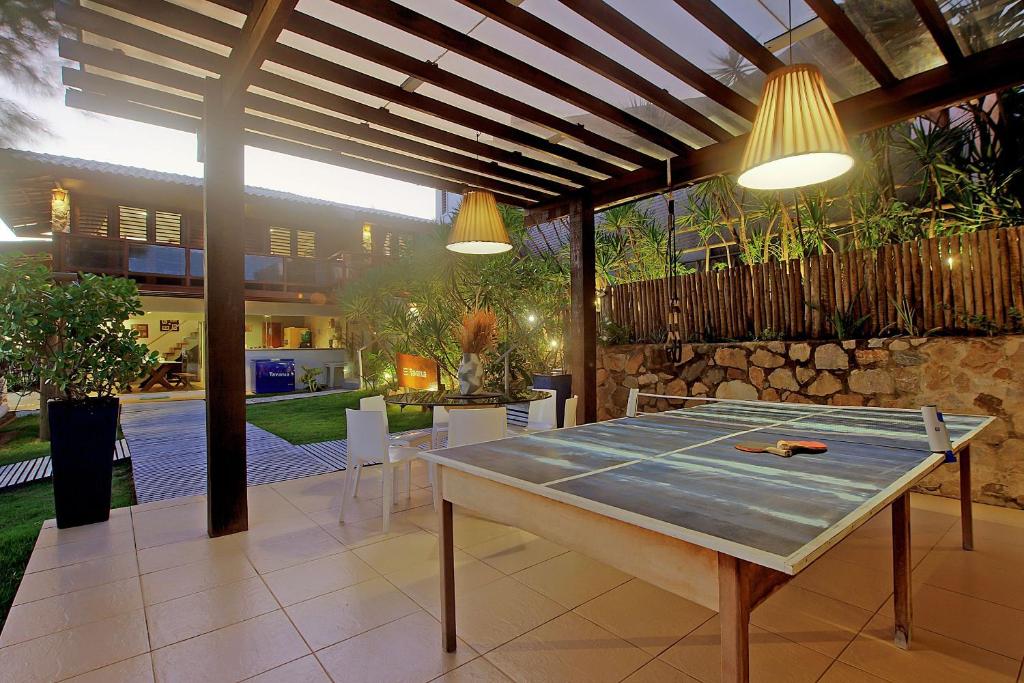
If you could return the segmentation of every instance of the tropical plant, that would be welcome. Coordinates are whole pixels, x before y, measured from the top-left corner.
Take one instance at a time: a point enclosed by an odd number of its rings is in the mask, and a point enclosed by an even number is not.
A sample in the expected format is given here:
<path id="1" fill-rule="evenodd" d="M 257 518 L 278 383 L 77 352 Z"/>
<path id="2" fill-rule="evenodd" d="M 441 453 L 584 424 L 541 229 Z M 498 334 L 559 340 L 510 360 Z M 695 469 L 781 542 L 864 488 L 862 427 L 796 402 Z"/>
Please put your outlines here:
<path id="1" fill-rule="evenodd" d="M 463 315 L 458 332 L 460 347 L 464 354 L 479 354 L 487 350 L 495 343 L 497 334 L 497 318 L 494 312 L 488 309 L 476 309 Z"/>
<path id="2" fill-rule="evenodd" d="M 52 2 L 48 0 L 3 0 L 0 4 L 0 77 L 16 88 L 31 94 L 47 94 L 56 91 L 55 61 L 48 55 L 59 34 L 59 26 L 56 22 Z M 8 95 L 0 96 L 0 147 L 7 147 L 47 131 L 45 124 Z"/>
<path id="3" fill-rule="evenodd" d="M 52 387 L 64 400 L 78 400 L 93 396 L 110 396 L 124 388 L 157 362 L 158 356 L 138 340 L 138 333 L 125 326 L 124 321 L 143 312 L 136 284 L 129 279 L 84 274 L 73 280 L 58 280 L 50 273 L 45 256 L 0 255 L 0 355 L 15 378 L 36 377 Z"/>
<path id="4" fill-rule="evenodd" d="M 323 368 L 315 367 L 302 366 L 302 374 L 300 377 L 300 381 L 306 386 L 308 391 L 312 393 L 318 392 L 320 388 L 319 379 Z"/>

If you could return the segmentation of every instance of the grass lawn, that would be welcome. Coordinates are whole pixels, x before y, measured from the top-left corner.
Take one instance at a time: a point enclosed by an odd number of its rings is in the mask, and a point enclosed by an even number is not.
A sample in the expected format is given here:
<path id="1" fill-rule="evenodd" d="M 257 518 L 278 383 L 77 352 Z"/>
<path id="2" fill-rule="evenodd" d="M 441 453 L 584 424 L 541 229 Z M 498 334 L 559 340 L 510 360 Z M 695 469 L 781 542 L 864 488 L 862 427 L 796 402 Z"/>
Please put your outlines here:
<path id="1" fill-rule="evenodd" d="M 345 392 L 307 398 L 251 405 L 247 406 L 247 420 L 256 426 L 275 434 L 294 444 L 303 444 L 346 438 L 345 408 L 359 409 L 359 398 L 370 395 L 370 392 Z M 397 407 L 389 406 L 388 413 L 389 429 L 393 432 L 431 427 L 433 415 L 428 411 L 422 411 L 418 408 L 407 408 L 403 411 Z"/>
<path id="2" fill-rule="evenodd" d="M 42 481 L 0 493 L 0 630 L 2 628 L 22 577 L 43 521 L 55 517 L 51 481 Z M 128 507 L 136 502 L 130 462 L 115 463 L 112 491 L 112 508 Z"/>
<path id="3" fill-rule="evenodd" d="M 38 414 L 17 417 L 10 423 L 0 429 L 0 466 L 44 456 L 49 455 L 49 443 L 38 440 L 39 419 Z"/>

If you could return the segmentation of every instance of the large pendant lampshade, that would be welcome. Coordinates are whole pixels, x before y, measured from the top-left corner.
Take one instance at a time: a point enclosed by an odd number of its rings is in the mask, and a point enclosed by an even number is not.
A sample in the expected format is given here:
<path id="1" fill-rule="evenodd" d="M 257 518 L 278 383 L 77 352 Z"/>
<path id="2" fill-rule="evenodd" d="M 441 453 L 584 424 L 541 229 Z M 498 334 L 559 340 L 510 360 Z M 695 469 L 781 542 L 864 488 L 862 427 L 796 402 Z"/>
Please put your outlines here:
<path id="1" fill-rule="evenodd" d="M 452 251 L 469 254 L 494 254 L 509 251 L 512 247 L 493 194 L 485 190 L 467 190 L 464 195 L 448 239 L 447 248 Z"/>
<path id="2" fill-rule="evenodd" d="M 771 190 L 795 188 L 832 179 L 846 172 L 854 163 L 846 137 L 828 95 L 823 77 L 817 67 L 809 64 L 794 64 L 773 71 L 765 80 L 761 100 L 743 158 L 737 183 L 750 189 Z"/>

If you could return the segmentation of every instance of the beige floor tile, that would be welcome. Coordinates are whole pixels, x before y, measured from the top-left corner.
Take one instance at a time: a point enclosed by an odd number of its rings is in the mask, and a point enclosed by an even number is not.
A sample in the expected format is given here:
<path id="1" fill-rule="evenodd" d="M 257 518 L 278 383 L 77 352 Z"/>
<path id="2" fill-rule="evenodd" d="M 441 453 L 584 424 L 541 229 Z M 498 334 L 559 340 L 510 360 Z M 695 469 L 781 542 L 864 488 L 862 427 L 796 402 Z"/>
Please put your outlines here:
<path id="1" fill-rule="evenodd" d="M 13 607 L 8 615 L 0 640 L 0 647 L 6 646 L 138 610 L 142 608 L 142 597 L 138 577 L 132 577 L 123 580 L 56 596 Z"/>
<path id="2" fill-rule="evenodd" d="M 156 650 L 152 654 L 157 680 L 162 683 L 205 681 L 237 681 L 262 673 L 309 654 L 309 649 L 283 612 L 276 611 Z"/>
<path id="3" fill-rule="evenodd" d="M 345 546 L 335 538 L 308 520 L 304 527 L 260 536 L 251 535 L 242 541 L 247 557 L 258 572 L 263 574 L 316 559 L 333 555 L 345 550 Z"/>
<path id="4" fill-rule="evenodd" d="M 750 631 L 750 677 L 752 682 L 769 682 L 784 681 L 796 683 L 816 681 L 832 662 L 831 658 L 752 625 Z M 720 680 L 720 643 L 719 620 L 717 615 L 662 654 L 660 658 L 675 667 L 699 679 L 710 683 Z"/>
<path id="5" fill-rule="evenodd" d="M 973 503 L 973 516 L 975 521 L 988 521 L 1024 528 L 1024 513 L 1018 509 Z M 941 499 L 949 501 L 951 505 L 955 506 L 955 514 L 959 515 L 959 500 L 953 499 Z"/>
<path id="6" fill-rule="evenodd" d="M 914 626 L 1019 660 L 1024 658 L 1024 612 L 966 595 L 925 584 L 916 584 L 913 594 L 913 622 Z M 892 599 L 882 609 L 883 614 L 892 615 Z"/>
<path id="7" fill-rule="evenodd" d="M 154 677 L 151 656 L 147 653 L 74 677 L 67 680 L 67 683 L 153 683 Z"/>
<path id="8" fill-rule="evenodd" d="M 241 549 L 242 533 L 216 538 L 200 538 L 139 550 L 137 554 L 140 575 L 204 560 L 242 554 Z"/>
<path id="9" fill-rule="evenodd" d="M 108 665 L 146 653 L 149 648 L 144 612 L 140 610 L 63 631 L 0 649 L 0 670 L 5 680 L 27 683 L 56 681 L 92 671 Z"/>
<path id="10" fill-rule="evenodd" d="M 487 652 L 515 638 L 565 612 L 565 608 L 511 578 L 506 577 L 473 589 L 461 591 L 456 588 L 457 633 L 475 650 L 482 653 Z"/>
<path id="11" fill-rule="evenodd" d="M 287 607 L 286 611 L 312 649 L 318 650 L 420 610 L 418 605 L 381 577 L 358 584 Z"/>
<path id="12" fill-rule="evenodd" d="M 715 612 L 638 579 L 634 579 L 574 609 L 581 615 L 653 655 L 658 654 L 713 616 Z"/>
<path id="13" fill-rule="evenodd" d="M 247 492 L 248 508 L 248 514 L 250 525 L 257 525 L 263 522 L 279 520 L 292 517 L 303 517 L 304 513 L 270 485 L 265 485 L 249 488 Z"/>
<path id="14" fill-rule="evenodd" d="M 166 508 L 190 504 L 200 502 L 205 504 L 206 498 L 205 494 L 198 495 L 165 499 L 132 506 L 129 510 L 133 513 L 140 512 L 146 512 Z"/>
<path id="15" fill-rule="evenodd" d="M 932 632 L 919 627 L 914 629 L 911 650 L 902 650 L 892 643 L 893 618 L 886 609 L 876 615 L 840 657 L 841 661 L 886 679 L 898 681 L 961 682 L 983 683 L 989 681 L 1013 681 L 1018 674 L 1020 662 Z"/>
<path id="16" fill-rule="evenodd" d="M 1020 571 L 1020 564 L 1006 561 L 1005 550 L 982 547 L 972 551 L 964 551 L 958 548 L 937 548 L 930 553 L 915 570 L 914 579 L 932 585 L 1024 611 L 1024 572 Z"/>
<path id="17" fill-rule="evenodd" d="M 1024 527 L 1005 524 L 982 520 L 975 520 L 973 533 L 975 551 L 980 551 L 1015 562 L 1024 562 Z M 962 550 L 962 533 L 959 523 L 949 530 L 936 546 L 936 550 L 952 551 L 957 550 Z"/>
<path id="18" fill-rule="evenodd" d="M 182 597 L 218 586 L 254 577 L 257 573 L 247 559 L 239 554 L 234 554 L 199 561 L 141 575 L 141 582 L 145 604 L 151 605 Z"/>
<path id="19" fill-rule="evenodd" d="M 570 551 L 516 573 L 513 577 L 566 607 L 572 609 L 630 580 L 630 576 L 609 566 L 580 554 Z"/>
<path id="20" fill-rule="evenodd" d="M 311 514 L 310 518 L 315 520 L 321 527 L 349 549 L 355 549 L 408 534 L 422 531 L 422 528 L 404 517 L 412 511 L 393 514 L 388 533 L 383 533 L 381 517 L 356 522 L 348 521 L 344 524 L 338 523 L 338 509 L 332 509 L 325 512 Z"/>
<path id="21" fill-rule="evenodd" d="M 332 683 L 330 679 L 314 655 L 308 655 L 249 679 L 247 679 L 248 683 Z"/>
<path id="22" fill-rule="evenodd" d="M 131 516 L 124 507 L 111 512 L 109 521 L 63 529 L 52 527 L 41 529 L 34 548 L 49 547 L 66 543 L 102 541 L 116 535 L 133 531 Z M 118 510 L 125 510 L 117 515 Z"/>
<path id="23" fill-rule="evenodd" d="M 622 680 L 650 659 L 649 654 L 570 611 L 532 630 L 486 654 L 485 658 L 516 681 L 555 681 L 587 683 L 613 682 Z"/>
<path id="24" fill-rule="evenodd" d="M 516 572 L 567 552 L 567 549 L 552 542 L 521 530 L 515 530 L 510 533 L 470 546 L 462 548 L 468 553 L 507 574 Z"/>
<path id="25" fill-rule="evenodd" d="M 319 651 L 316 655 L 327 672 L 336 680 L 357 683 L 425 683 L 478 656 L 465 642 L 459 642 L 455 653 L 445 653 L 440 646 L 440 623 L 425 612 L 420 611 Z"/>
<path id="26" fill-rule="evenodd" d="M 352 550 L 353 553 L 383 575 L 411 566 L 430 562 L 436 564 L 438 560 L 438 540 L 436 536 L 423 531 L 419 531 Z"/>
<path id="27" fill-rule="evenodd" d="M 515 532 L 515 528 L 480 517 L 463 510 L 456 509 L 453 519 L 454 539 L 454 545 L 460 548 L 466 548 Z M 433 529 L 436 533 L 436 523 Z"/>
<path id="28" fill-rule="evenodd" d="M 151 647 L 156 649 L 276 610 L 279 604 L 259 577 L 219 586 L 183 597 L 146 607 Z"/>
<path id="29" fill-rule="evenodd" d="M 699 683 L 698 680 L 680 671 L 660 660 L 655 659 L 645 665 L 625 679 L 622 683 Z"/>
<path id="30" fill-rule="evenodd" d="M 204 500 L 193 503 L 143 512 L 135 512 L 132 516 L 137 548 L 148 548 L 198 538 L 204 538 L 208 536 L 207 523 L 207 508 Z"/>
<path id="31" fill-rule="evenodd" d="M 401 568 L 386 575 L 387 579 L 435 617 L 440 614 L 440 591 L 439 564 L 436 559 Z M 456 591 L 470 590 L 502 578 L 505 574 L 459 550 L 454 551 Z"/>
<path id="32" fill-rule="evenodd" d="M 867 566 L 848 562 L 825 555 L 817 560 L 793 579 L 793 584 L 853 605 L 872 612 L 876 611 L 892 592 L 893 588 L 891 573 L 873 569 Z"/>
<path id="33" fill-rule="evenodd" d="M 880 678 L 839 661 L 834 661 L 824 675 L 819 679 L 819 683 L 883 683 L 885 679 Z"/>
<path id="34" fill-rule="evenodd" d="M 64 543 L 58 545 L 36 549 L 33 553 L 26 567 L 26 573 L 41 571 L 62 567 L 91 560 L 135 551 L 135 540 L 132 532 L 125 532 L 106 537 L 97 541 L 84 541 Z"/>
<path id="35" fill-rule="evenodd" d="M 399 513 L 403 520 L 431 533 L 436 534 L 438 530 L 438 516 L 432 505 L 426 505 Z M 394 525 L 395 517 L 393 514 L 392 519 Z"/>
<path id="36" fill-rule="evenodd" d="M 284 606 L 293 604 L 377 577 L 378 573 L 351 552 L 346 551 L 338 554 L 322 558 L 265 574 L 263 578 L 280 603 Z"/>
<path id="37" fill-rule="evenodd" d="M 23 577 L 13 604 L 17 605 L 37 600 L 110 583 L 139 575 L 135 553 L 131 552 L 97 559 L 44 571 L 27 574 Z"/>
<path id="38" fill-rule="evenodd" d="M 436 679 L 434 683 L 508 683 L 512 681 L 495 666 L 482 657 L 479 657 L 455 669 Z"/>
<path id="39" fill-rule="evenodd" d="M 323 510 L 340 505 L 343 477 L 343 473 L 331 473 L 311 477 L 276 483 L 271 486 L 294 506 L 306 513 Z M 364 481 L 361 486 L 361 492 L 365 486 L 367 491 L 371 488 L 366 481 L 366 473 L 364 473 Z"/>
<path id="40" fill-rule="evenodd" d="M 750 620 L 753 624 L 833 658 L 837 657 L 840 653 L 872 616 L 871 612 L 791 584 L 786 586 L 755 609 Z"/>

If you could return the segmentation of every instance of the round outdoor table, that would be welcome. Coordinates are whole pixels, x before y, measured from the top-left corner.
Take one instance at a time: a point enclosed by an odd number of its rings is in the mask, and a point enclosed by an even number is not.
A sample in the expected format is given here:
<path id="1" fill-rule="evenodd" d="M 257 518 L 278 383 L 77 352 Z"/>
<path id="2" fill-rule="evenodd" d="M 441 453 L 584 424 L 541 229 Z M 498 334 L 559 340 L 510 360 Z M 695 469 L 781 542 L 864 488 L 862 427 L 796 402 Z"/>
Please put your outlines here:
<path id="1" fill-rule="evenodd" d="M 501 392 L 483 392 L 471 395 L 464 395 L 455 390 L 446 390 L 442 391 L 420 391 L 396 394 L 385 397 L 385 403 L 403 406 L 409 406 L 459 408 L 497 406 L 543 400 L 551 395 L 546 392 L 532 390 L 514 391 L 509 394 Z"/>

